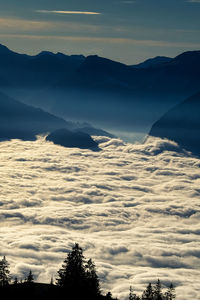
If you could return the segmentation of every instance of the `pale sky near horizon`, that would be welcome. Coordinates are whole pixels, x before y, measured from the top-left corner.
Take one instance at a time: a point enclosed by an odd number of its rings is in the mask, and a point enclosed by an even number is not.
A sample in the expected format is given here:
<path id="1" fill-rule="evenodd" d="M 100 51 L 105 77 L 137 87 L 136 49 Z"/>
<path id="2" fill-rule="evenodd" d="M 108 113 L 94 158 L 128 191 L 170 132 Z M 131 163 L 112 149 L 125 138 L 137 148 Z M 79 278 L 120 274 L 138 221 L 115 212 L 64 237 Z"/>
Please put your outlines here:
<path id="1" fill-rule="evenodd" d="M 0 42 L 13 50 L 23 53 L 35 54 L 43 50 L 47 50 L 55 52 L 62 52 L 66 54 L 82 54 L 86 55 L 95 54 L 123 62 L 129 64 L 133 64 L 142 61 L 147 58 L 162 55 L 174 57 L 184 51 L 200 49 L 200 0 L 100 0 L 79 0 L 75 1 L 69 0 L 57 0 L 56 2 L 52 0 L 0 0 Z"/>

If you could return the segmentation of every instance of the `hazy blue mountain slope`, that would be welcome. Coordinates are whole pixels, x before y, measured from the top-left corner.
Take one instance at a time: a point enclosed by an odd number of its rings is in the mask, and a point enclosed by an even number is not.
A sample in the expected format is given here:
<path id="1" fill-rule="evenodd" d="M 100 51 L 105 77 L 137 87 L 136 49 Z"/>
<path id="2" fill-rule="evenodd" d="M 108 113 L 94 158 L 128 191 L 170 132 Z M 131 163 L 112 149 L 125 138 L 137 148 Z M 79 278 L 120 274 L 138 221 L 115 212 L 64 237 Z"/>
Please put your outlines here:
<path id="1" fill-rule="evenodd" d="M 36 135 L 42 133 L 47 133 L 61 128 L 65 128 L 74 132 L 72 133 L 78 137 L 77 131 L 82 131 L 85 135 L 90 137 L 89 134 L 95 135 L 112 136 L 111 134 L 101 129 L 95 128 L 88 124 L 68 122 L 51 114 L 46 112 L 41 109 L 37 108 L 24 104 L 9 97 L 2 93 L 0 93 L 0 139 L 4 140 L 16 138 L 26 140 L 34 140 Z"/>
<path id="2" fill-rule="evenodd" d="M 200 113 L 200 92 L 179 104 L 170 110 L 159 119 L 152 127 L 149 134 L 150 135 L 163 138 L 167 138 L 175 141 L 181 146 L 197 155 L 200 155 L 200 117 L 199 119 Z"/>
<path id="3" fill-rule="evenodd" d="M 15 53 L 4 46 L 0 46 L 0 89 L 14 98 L 37 107 L 40 107 L 49 112 L 72 121 L 91 122 L 95 127 L 100 127 L 115 134 L 119 132 L 137 132 L 147 133 L 150 129 L 152 124 L 164 113 L 173 106 L 179 103 L 184 99 L 198 92 L 200 84 L 200 51 L 196 51 L 186 52 L 172 59 L 159 57 L 143 63 L 147 67 L 130 66 L 94 55 L 86 58 L 81 55 L 70 56 L 59 53 L 55 54 L 47 51 L 44 51 L 37 55 L 31 56 Z"/>
<path id="4" fill-rule="evenodd" d="M 77 70 L 65 76 L 55 84 L 38 93 L 37 97 L 32 98 L 33 103 L 37 104 L 50 111 L 54 111 L 59 115 L 66 118 L 71 118 L 75 120 L 87 121 L 113 132 L 122 131 L 148 132 L 151 126 L 165 111 L 185 98 L 198 91 L 200 84 L 199 68 L 200 60 L 199 51 L 186 53 L 175 58 L 164 64 L 160 64 L 152 68 L 148 68 L 142 69 L 134 68 L 96 56 L 91 56 L 87 57 Z"/>
<path id="5" fill-rule="evenodd" d="M 34 108 L 19 102 L 1 93 L 0 94 L 0 139 L 10 139 L 14 138 L 27 139 L 35 139 L 35 135 L 57 129 L 58 128 L 63 127 L 69 125 L 65 121 L 60 118 L 56 117 L 53 115 L 45 112 L 38 108 Z"/>

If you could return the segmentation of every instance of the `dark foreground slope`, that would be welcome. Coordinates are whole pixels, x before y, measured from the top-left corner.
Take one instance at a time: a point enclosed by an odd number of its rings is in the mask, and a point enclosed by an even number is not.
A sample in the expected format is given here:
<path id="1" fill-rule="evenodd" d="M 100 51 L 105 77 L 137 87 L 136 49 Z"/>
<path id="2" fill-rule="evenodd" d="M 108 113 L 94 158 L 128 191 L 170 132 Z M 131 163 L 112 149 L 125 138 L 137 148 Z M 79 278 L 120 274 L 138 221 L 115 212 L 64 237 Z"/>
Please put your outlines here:
<path id="1" fill-rule="evenodd" d="M 196 155 L 200 156 L 200 93 L 199 93 L 187 99 L 183 102 L 177 105 L 161 117 L 152 127 L 150 131 L 149 135 L 163 138 L 167 138 L 176 142 L 182 147 Z"/>
<path id="2" fill-rule="evenodd" d="M 59 300 L 63 299 L 70 300 L 79 300 L 83 299 L 94 300 L 102 300 L 106 299 L 110 300 L 114 300 L 114 298 L 101 295 L 96 296 L 85 293 L 85 295 L 82 291 L 78 290 L 74 291 L 74 293 L 70 293 L 65 289 L 63 289 L 56 285 L 41 283 L 32 283 L 30 284 L 26 283 L 22 283 L 14 285 L 16 284 L 9 285 L 6 287 L 0 287 L 0 299 L 9 299 L 13 300 L 14 299 L 25 300 L 29 299 L 30 300 L 53 300 L 57 299 Z"/>

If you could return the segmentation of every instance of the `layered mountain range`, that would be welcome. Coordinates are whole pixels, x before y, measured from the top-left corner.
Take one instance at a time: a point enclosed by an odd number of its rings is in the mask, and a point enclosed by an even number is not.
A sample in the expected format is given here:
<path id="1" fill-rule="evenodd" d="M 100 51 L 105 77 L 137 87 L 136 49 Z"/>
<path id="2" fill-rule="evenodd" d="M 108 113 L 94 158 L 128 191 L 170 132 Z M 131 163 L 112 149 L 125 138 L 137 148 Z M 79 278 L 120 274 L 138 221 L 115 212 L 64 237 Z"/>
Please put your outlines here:
<path id="1" fill-rule="evenodd" d="M 53 53 L 44 51 L 34 56 L 16 53 L 10 50 L 6 46 L 0 45 L 0 90 L 4 93 L 0 93 L 0 120 L 1 124 L 0 139 L 20 138 L 25 139 L 35 139 L 36 134 L 63 129 L 71 130 L 75 134 L 80 131 L 89 135 L 106 135 L 112 137 L 108 132 L 91 126 L 87 122 L 115 133 L 121 133 L 126 138 L 131 133 L 138 133 L 146 134 L 150 131 L 150 135 L 169 138 L 178 142 L 182 147 L 195 153 L 199 152 L 200 146 L 197 137 L 200 131 L 199 114 L 200 110 L 199 97 L 200 75 L 200 51 L 192 51 L 181 54 L 174 58 L 164 57 L 159 56 L 148 60 L 140 64 L 130 66 L 94 55 L 86 57 L 82 55 L 73 55 L 69 56 L 61 53 Z M 61 132 L 63 137 L 63 131 L 56 131 L 59 138 Z M 70 134 L 65 131 L 64 136 L 69 138 Z M 77 120 L 81 123 L 73 123 Z"/>
<path id="2" fill-rule="evenodd" d="M 21 101 L 44 109 L 61 117 L 73 120 L 86 121 L 110 131 L 114 133 L 123 132 L 136 132 L 147 133 L 153 123 L 164 113 L 170 108 L 198 91 L 200 84 L 200 51 L 196 51 L 186 52 L 174 58 L 162 57 L 156 57 L 136 66 L 130 66 L 97 56 L 67 55 L 60 53 L 42 52 L 38 55 L 32 56 L 16 53 L 1 45 L 0 48 L 0 89 L 9 95 Z"/>

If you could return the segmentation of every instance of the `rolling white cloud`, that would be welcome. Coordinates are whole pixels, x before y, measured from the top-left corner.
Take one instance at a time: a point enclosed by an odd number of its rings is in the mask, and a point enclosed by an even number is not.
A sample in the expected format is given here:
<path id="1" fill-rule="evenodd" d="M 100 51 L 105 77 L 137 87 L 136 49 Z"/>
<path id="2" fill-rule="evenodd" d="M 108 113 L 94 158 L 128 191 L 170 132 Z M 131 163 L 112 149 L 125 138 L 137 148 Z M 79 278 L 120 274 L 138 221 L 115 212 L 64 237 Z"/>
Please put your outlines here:
<path id="1" fill-rule="evenodd" d="M 0 143 L 0 162 L 1 167 L 0 180 L 1 193 L 0 198 L 0 224 L 1 228 L 0 243 L 0 255 L 6 255 L 11 265 L 12 273 L 23 277 L 31 268 L 38 280 L 49 282 L 51 275 L 55 276 L 58 269 L 74 242 L 78 242 L 84 249 L 85 256 L 94 258 L 104 291 L 112 289 L 113 294 L 121 299 L 127 297 L 130 284 L 138 292 L 142 291 L 148 282 L 159 279 L 166 285 L 173 281 L 176 286 L 178 299 L 185 300 L 191 298 L 198 299 L 200 288 L 199 282 L 200 268 L 199 258 L 200 232 L 199 224 L 200 212 L 199 200 L 200 190 L 200 160 L 179 149 L 178 145 L 173 142 L 157 139 L 150 139 L 144 144 L 133 145 L 124 143 L 120 140 L 98 137 L 102 151 L 94 152 L 88 150 L 70 149 L 57 146 L 45 141 L 41 138 L 34 142 L 14 141 Z"/>

